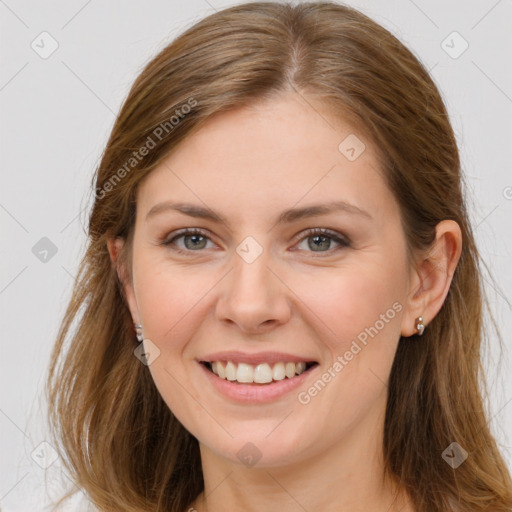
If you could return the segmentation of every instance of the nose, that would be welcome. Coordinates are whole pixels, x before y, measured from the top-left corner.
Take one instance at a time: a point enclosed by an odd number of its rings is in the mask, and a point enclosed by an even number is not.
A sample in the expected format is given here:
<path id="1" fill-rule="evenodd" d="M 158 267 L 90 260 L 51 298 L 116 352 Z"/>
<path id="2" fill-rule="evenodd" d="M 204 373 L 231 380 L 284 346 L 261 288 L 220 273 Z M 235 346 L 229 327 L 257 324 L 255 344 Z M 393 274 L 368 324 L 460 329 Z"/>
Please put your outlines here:
<path id="1" fill-rule="evenodd" d="M 242 331 L 246 333 L 265 333 L 287 322 L 291 316 L 290 297 L 290 292 L 279 272 L 270 267 L 276 267 L 267 257 L 268 251 L 264 250 L 258 258 L 250 263 L 246 261 L 236 253 L 233 256 L 233 268 L 222 281 L 223 283 L 216 307 L 217 318 L 222 322 L 237 326 Z"/>

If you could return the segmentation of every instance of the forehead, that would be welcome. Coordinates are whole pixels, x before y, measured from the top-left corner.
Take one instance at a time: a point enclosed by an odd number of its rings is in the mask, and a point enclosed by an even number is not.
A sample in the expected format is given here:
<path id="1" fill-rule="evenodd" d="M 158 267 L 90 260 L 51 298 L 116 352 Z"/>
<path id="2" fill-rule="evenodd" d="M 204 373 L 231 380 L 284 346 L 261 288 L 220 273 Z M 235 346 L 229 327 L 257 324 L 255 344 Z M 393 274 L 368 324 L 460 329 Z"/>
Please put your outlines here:
<path id="1" fill-rule="evenodd" d="M 331 116 L 327 108 L 307 101 L 299 95 L 292 94 L 281 98 L 214 115 L 195 133 L 184 140 L 142 183 L 138 195 L 138 211 L 144 216 L 156 203 L 170 199 L 197 203 L 215 210 L 223 209 L 242 216 L 259 216 L 271 210 L 278 211 L 297 205 L 342 200 L 347 200 L 365 210 L 371 210 L 378 215 L 393 207 L 394 200 L 382 177 L 374 147 L 363 135 L 342 119 Z"/>

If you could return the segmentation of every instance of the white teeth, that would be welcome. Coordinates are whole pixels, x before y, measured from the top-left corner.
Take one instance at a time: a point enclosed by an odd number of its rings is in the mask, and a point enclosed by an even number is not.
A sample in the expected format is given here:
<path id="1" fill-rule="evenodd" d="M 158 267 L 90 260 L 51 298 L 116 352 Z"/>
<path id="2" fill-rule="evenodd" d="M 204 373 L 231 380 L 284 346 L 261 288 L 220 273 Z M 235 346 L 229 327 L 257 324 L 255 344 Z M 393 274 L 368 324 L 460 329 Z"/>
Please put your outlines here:
<path id="1" fill-rule="evenodd" d="M 264 363 L 265 364 L 259 364 L 256 368 L 254 372 L 254 377 L 253 381 L 256 383 L 267 383 L 271 382 L 273 377 L 273 373 L 271 368 L 268 364 Z"/>
<path id="2" fill-rule="evenodd" d="M 278 362 L 280 363 L 275 364 L 273 368 L 273 380 L 280 381 L 278 380 L 283 380 L 286 376 L 284 363 Z"/>
<path id="3" fill-rule="evenodd" d="M 254 370 L 252 366 L 244 363 L 239 363 L 237 368 L 236 377 L 236 381 L 243 383 L 250 383 L 254 382 Z"/>
<path id="4" fill-rule="evenodd" d="M 297 375 L 299 375 L 304 371 L 306 367 L 306 363 L 302 362 L 298 362 L 300 363 L 296 363 L 296 366 L 295 371 Z"/>
<path id="5" fill-rule="evenodd" d="M 225 368 L 225 378 L 228 380 L 232 381 L 236 380 L 236 376 L 237 370 L 236 366 L 231 362 L 228 362 Z"/>
<path id="6" fill-rule="evenodd" d="M 242 383 L 255 383 L 264 384 L 285 379 L 285 377 L 292 378 L 303 373 L 306 369 L 306 362 L 301 362 L 297 363 L 289 362 L 286 363 L 282 362 L 275 363 L 272 367 L 269 363 L 262 363 L 255 366 L 244 363 L 240 363 L 236 364 L 230 361 L 225 364 L 221 361 L 215 361 L 211 363 L 211 370 L 221 378 Z"/>
<path id="7" fill-rule="evenodd" d="M 215 373 L 220 377 L 224 379 L 226 378 L 226 374 L 225 369 L 222 363 L 219 361 L 216 366 L 216 370 L 214 370 L 214 374 Z"/>
<path id="8" fill-rule="evenodd" d="M 295 376 L 296 372 L 296 367 L 295 363 L 291 362 L 285 364 L 285 371 L 286 377 L 291 378 Z"/>

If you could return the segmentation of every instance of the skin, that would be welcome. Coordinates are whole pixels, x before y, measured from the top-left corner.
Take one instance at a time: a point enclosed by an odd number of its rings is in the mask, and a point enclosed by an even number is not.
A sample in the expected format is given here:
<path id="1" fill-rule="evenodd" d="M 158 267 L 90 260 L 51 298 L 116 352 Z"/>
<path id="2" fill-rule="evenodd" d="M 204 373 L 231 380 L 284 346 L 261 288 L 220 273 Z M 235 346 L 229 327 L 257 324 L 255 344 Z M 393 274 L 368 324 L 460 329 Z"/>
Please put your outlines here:
<path id="1" fill-rule="evenodd" d="M 409 265 L 398 205 L 379 172 L 377 158 L 369 141 L 343 121 L 329 117 L 329 111 L 297 94 L 289 93 L 272 100 L 211 117 L 201 130 L 189 137 L 143 181 L 138 191 L 132 270 L 117 266 L 134 323 L 142 323 L 144 336 L 157 346 L 161 354 L 148 368 L 162 397 L 182 424 L 199 440 L 207 500 L 202 495 L 189 506 L 198 511 L 314 510 L 333 511 L 414 511 L 406 495 L 384 476 L 382 440 L 388 378 L 400 335 L 407 337 L 416 332 L 415 318 L 422 316 L 427 327 L 443 304 L 461 253 L 461 231 L 454 221 L 443 221 L 437 226 L 436 239 L 428 254 L 417 255 L 417 266 Z M 353 340 L 366 328 L 373 325 L 396 302 L 402 307 L 329 383 L 306 404 L 300 403 L 295 390 L 269 404 L 237 404 L 221 396 L 207 381 L 196 359 L 216 350 L 284 351 L 318 360 L 319 366 L 300 390 L 306 390 L 349 349 Z M 340 211 L 279 225 L 274 220 L 283 210 L 342 199 L 368 212 L 372 218 Z M 146 219 L 147 212 L 156 204 L 169 199 L 207 207 L 221 214 L 227 223 L 218 223 L 169 210 Z M 366 145 L 366 150 L 352 162 L 337 149 L 341 141 L 354 132 Z M 186 255 L 162 244 L 181 228 L 202 228 L 208 232 L 206 239 L 180 238 L 174 242 Z M 315 235 L 303 234 L 307 228 L 327 228 L 350 239 L 347 247 L 330 238 L 315 246 Z M 251 235 L 263 251 L 251 264 L 238 255 L 236 247 Z M 254 467 L 246 467 L 236 454 L 248 441 L 257 447 L 262 457 Z M 107 245 L 114 263 L 124 240 L 112 238 Z"/>

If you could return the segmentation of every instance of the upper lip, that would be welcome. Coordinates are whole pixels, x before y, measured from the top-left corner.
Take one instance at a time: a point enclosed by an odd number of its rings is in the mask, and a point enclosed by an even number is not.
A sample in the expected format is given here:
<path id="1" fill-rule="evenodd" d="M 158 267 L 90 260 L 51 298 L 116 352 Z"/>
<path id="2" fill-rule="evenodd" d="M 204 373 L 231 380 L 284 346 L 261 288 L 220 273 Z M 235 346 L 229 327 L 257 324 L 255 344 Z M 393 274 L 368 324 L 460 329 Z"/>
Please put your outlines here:
<path id="1" fill-rule="evenodd" d="M 317 362 L 314 357 L 304 357 L 288 353 L 269 351 L 254 353 L 247 353 L 239 351 L 223 351 L 209 354 L 199 359 L 199 362 L 230 361 L 234 363 L 259 364 L 266 363 L 274 364 L 280 362 L 292 362 L 296 363 L 301 362 L 308 363 L 313 362 Z"/>

